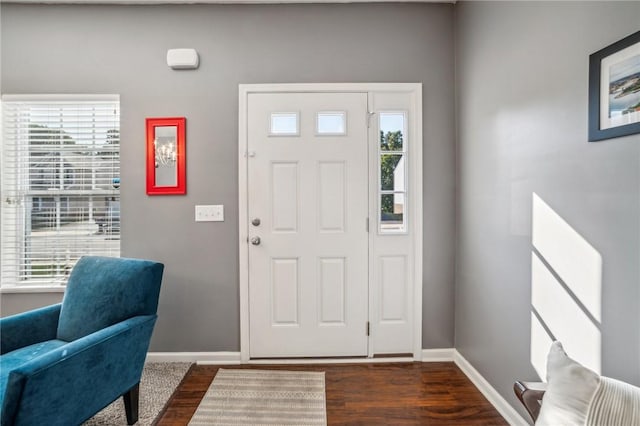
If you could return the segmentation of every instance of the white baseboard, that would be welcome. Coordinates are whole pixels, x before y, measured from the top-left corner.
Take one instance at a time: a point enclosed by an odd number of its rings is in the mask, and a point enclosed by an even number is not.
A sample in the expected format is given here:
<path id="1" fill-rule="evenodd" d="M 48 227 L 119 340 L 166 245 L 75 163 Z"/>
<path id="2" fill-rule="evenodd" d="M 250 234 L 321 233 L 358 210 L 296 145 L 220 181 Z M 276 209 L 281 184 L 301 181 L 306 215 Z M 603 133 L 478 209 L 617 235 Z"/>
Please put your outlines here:
<path id="1" fill-rule="evenodd" d="M 241 364 L 240 352 L 148 352 L 146 362 L 193 362 L 204 365 L 207 364 L 216 365 Z M 351 358 L 329 359 L 325 358 L 309 359 L 276 359 L 254 360 L 249 361 L 250 364 L 328 364 L 351 363 L 377 363 L 400 362 L 411 362 L 416 360 L 410 357 L 382 357 L 378 358 Z M 421 362 L 452 362 L 454 359 L 454 348 L 444 348 L 442 349 L 423 349 L 421 354 L 422 356 Z"/>
<path id="2" fill-rule="evenodd" d="M 422 349 L 422 362 L 450 362 L 454 361 L 454 348 L 443 348 L 439 349 Z"/>
<path id="3" fill-rule="evenodd" d="M 505 419 L 511 426 L 528 426 L 529 424 L 490 384 L 458 351 L 454 349 L 453 360 L 455 363 L 486 398 Z"/>
<path id="4" fill-rule="evenodd" d="M 405 363 L 414 361 L 413 357 L 382 357 L 378 358 L 339 358 L 335 359 L 331 358 L 303 358 L 285 359 L 281 358 L 275 359 L 268 359 L 250 360 L 247 364 L 266 365 L 280 364 L 289 365 L 301 364 L 299 365 L 315 364 L 319 365 L 324 364 L 359 364 L 392 363 Z"/>
<path id="5" fill-rule="evenodd" d="M 240 364 L 240 352 L 148 352 L 146 360 L 148 362 L 194 362 L 200 364 L 223 365 L 233 365 Z"/>

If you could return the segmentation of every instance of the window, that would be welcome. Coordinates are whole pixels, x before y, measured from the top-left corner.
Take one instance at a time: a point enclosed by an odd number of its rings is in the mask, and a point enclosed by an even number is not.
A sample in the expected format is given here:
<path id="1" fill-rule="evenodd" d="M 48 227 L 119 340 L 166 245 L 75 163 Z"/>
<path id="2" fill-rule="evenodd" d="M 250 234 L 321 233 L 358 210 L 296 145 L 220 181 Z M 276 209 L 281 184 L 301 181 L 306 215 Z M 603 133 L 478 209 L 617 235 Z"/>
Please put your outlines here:
<path id="1" fill-rule="evenodd" d="M 339 111 L 337 112 L 318 112 L 316 118 L 316 135 L 346 135 L 346 111 Z"/>
<path id="2" fill-rule="evenodd" d="M 405 140 L 406 112 L 380 112 L 379 117 L 379 156 L 380 184 L 379 188 L 380 222 L 380 232 L 389 233 L 406 232 L 406 197 L 407 189 L 406 185 L 407 177 L 405 164 L 406 160 L 406 145 Z"/>
<path id="3" fill-rule="evenodd" d="M 120 256 L 119 96 L 99 96 L 7 95 L 2 97 L 2 171 L 1 226 L 2 288 L 34 286 L 60 286 L 65 284 L 70 271 L 80 256 L 89 255 Z"/>
<path id="4" fill-rule="evenodd" d="M 272 136 L 299 136 L 299 117 L 297 112 L 277 112 L 275 113 L 271 113 L 270 118 L 270 130 L 269 134 Z"/>

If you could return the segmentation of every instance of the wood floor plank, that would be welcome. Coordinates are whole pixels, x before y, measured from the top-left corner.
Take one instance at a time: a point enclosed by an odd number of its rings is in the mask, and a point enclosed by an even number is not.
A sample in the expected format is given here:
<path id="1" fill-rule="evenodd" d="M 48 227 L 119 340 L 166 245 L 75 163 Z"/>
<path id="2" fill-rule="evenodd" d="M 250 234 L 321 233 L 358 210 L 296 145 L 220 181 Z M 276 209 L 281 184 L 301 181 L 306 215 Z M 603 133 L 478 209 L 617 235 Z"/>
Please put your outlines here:
<path id="1" fill-rule="evenodd" d="M 507 423 L 453 362 L 415 363 L 298 365 L 275 365 L 193 366 L 174 394 L 166 407 L 154 424 L 158 426 L 184 426 L 189 422 L 219 368 L 283 369 L 297 371 L 325 371 L 328 425 L 432 425 L 436 426 L 459 425 L 490 425 L 501 426 Z"/>

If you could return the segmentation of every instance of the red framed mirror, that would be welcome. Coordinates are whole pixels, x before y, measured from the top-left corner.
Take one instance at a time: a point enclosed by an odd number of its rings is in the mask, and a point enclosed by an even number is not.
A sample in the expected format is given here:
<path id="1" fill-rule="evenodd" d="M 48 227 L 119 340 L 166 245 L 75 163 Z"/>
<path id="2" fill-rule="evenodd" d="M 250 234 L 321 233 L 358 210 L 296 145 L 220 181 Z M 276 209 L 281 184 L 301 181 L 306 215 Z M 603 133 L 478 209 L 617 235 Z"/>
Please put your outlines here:
<path id="1" fill-rule="evenodd" d="M 177 195 L 186 194 L 186 117 L 173 117 L 169 118 L 146 118 L 147 167 L 146 174 L 148 195 Z"/>

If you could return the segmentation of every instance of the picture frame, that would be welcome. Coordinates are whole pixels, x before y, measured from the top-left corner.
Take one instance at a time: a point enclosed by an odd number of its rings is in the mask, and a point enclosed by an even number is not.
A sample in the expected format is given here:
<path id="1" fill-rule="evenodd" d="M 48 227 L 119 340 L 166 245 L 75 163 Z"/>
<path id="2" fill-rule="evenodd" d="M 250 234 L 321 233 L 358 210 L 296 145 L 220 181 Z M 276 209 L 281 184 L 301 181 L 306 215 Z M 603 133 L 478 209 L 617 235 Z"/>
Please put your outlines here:
<path id="1" fill-rule="evenodd" d="M 146 191 L 148 195 L 186 195 L 186 117 L 169 117 L 167 118 L 146 118 Z"/>
<path id="2" fill-rule="evenodd" d="M 589 111 L 588 140 L 591 142 L 640 133 L 640 30 L 594 53 L 589 56 Z"/>

